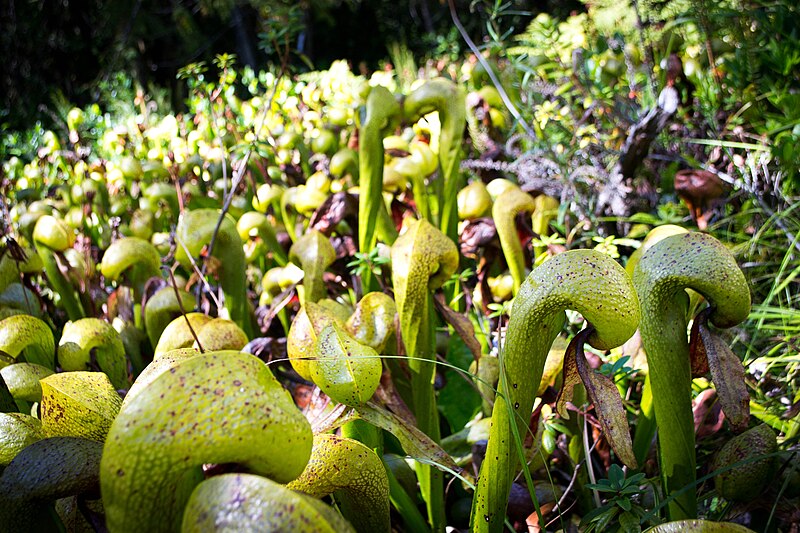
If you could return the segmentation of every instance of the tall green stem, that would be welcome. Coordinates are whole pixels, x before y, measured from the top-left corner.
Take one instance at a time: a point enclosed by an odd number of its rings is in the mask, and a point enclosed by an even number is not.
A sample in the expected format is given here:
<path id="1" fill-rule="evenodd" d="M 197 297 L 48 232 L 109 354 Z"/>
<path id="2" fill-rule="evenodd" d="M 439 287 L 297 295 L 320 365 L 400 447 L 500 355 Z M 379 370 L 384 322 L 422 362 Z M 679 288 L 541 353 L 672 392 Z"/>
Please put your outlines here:
<path id="1" fill-rule="evenodd" d="M 435 441 L 439 440 L 439 426 L 433 386 L 435 371 L 435 337 L 431 291 L 441 287 L 458 267 L 459 255 L 454 242 L 424 219 L 412 223 L 406 232 L 398 238 L 392 248 L 393 283 L 402 336 L 408 358 L 413 396 L 413 408 L 419 429 L 427 434 Z M 417 472 L 432 527 L 436 532 L 444 529 L 443 490 L 441 473 L 430 465 L 418 464 Z"/>
<path id="2" fill-rule="evenodd" d="M 746 318 L 750 309 L 750 294 L 746 281 L 733 256 L 720 242 L 707 234 L 689 233 L 665 238 L 643 254 L 634 272 L 634 282 L 642 304 L 642 321 L 640 326 L 643 345 L 647 354 L 652 393 L 659 436 L 660 467 L 666 495 L 691 486 L 668 505 L 668 514 L 671 519 L 696 517 L 695 464 L 695 446 L 691 396 L 690 356 L 687 334 L 688 287 L 707 298 L 713 310 L 709 318 L 714 325 L 725 328 L 737 324 Z"/>
<path id="3" fill-rule="evenodd" d="M 463 187 L 463 180 L 460 173 L 461 149 L 466 120 L 466 107 L 464 90 L 446 78 L 437 78 L 428 81 L 407 96 L 404 102 L 404 113 L 409 120 L 415 121 L 424 115 L 433 111 L 438 111 L 441 125 L 439 140 L 439 158 L 443 182 L 437 203 L 439 211 L 439 229 L 454 242 L 458 242 L 457 226 L 458 222 L 458 212 L 456 199 L 458 191 Z M 415 195 L 420 192 L 415 190 Z"/>
<path id="4" fill-rule="evenodd" d="M 639 415 L 637 417 L 637 425 L 633 443 L 633 448 L 638 464 L 644 464 L 657 431 L 657 425 L 655 419 L 651 381 L 648 372 L 642 386 L 642 392 Z M 687 233 L 688 229 L 675 225 L 668 224 L 652 228 L 642 241 L 641 246 L 631 254 L 625 267 L 628 274 L 632 277 L 642 255 L 656 243 L 672 235 Z"/>
<path id="5" fill-rule="evenodd" d="M 323 277 L 325 270 L 336 260 L 336 251 L 328 238 L 317 230 L 311 230 L 293 244 L 289 253 L 290 260 L 300 266 L 304 272 L 303 283 L 303 301 L 315 303 L 327 295 L 327 291 Z"/>
<path id="6" fill-rule="evenodd" d="M 587 342 L 599 349 L 608 349 L 620 345 L 634 333 L 639 320 L 639 305 L 630 279 L 622 268 L 608 256 L 592 250 L 574 250 L 557 255 L 534 270 L 523 283 L 515 299 L 502 349 L 499 393 L 495 400 L 489 441 L 473 503 L 470 528 L 475 532 L 502 531 L 510 487 L 519 464 L 517 447 L 523 438 L 550 346 L 564 324 L 566 309 L 575 309 L 596 329 Z"/>
<path id="7" fill-rule="evenodd" d="M 397 233 L 392 234 L 389 214 L 385 207 L 382 195 L 384 158 L 383 137 L 391 129 L 392 123 L 399 115 L 400 107 L 392 94 L 385 87 L 377 86 L 370 90 L 366 104 L 366 114 L 359 131 L 359 248 L 362 253 L 369 253 L 375 246 L 379 229 L 390 232 L 382 237 L 391 245 Z"/>
<path id="8" fill-rule="evenodd" d="M 253 326 L 246 286 L 245 259 L 242 242 L 232 218 L 226 214 L 219 228 L 212 254 L 218 261 L 219 282 L 225 297 L 225 305 L 230 314 L 230 318 L 239 325 L 249 338 L 253 338 Z M 198 258 L 204 248 L 210 243 L 220 215 L 217 209 L 198 209 L 191 211 L 186 211 L 180 216 L 176 230 L 177 247 L 175 257 L 185 268 L 191 269 L 191 257 Z"/>
<path id="9" fill-rule="evenodd" d="M 532 213 L 535 209 L 536 205 L 532 197 L 517 187 L 512 187 L 501 194 L 493 204 L 492 215 L 504 255 L 514 282 L 514 294 L 518 293 L 526 275 L 526 268 L 523 251 L 516 226 L 516 218 L 519 213 Z"/>
<path id="10" fill-rule="evenodd" d="M 44 215 L 37 221 L 33 234 L 35 244 L 42 261 L 48 280 L 55 292 L 59 294 L 63 306 L 70 320 L 77 320 L 85 316 L 85 312 L 76 294 L 74 287 L 62 273 L 55 254 L 63 252 L 74 244 L 74 236 L 71 230 L 64 221 L 55 218 L 49 215 Z"/>

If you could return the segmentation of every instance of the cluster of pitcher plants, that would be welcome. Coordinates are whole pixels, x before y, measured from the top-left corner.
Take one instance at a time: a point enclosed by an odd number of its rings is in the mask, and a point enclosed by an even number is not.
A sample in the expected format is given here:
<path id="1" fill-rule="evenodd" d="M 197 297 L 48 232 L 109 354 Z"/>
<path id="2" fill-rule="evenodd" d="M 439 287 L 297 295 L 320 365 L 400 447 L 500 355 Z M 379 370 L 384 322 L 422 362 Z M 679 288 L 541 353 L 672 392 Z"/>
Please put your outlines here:
<path id="1" fill-rule="evenodd" d="M 503 134 L 510 120 L 495 87 L 441 77 L 420 81 L 404 95 L 380 77 L 365 81 L 341 64 L 298 81 L 271 75 L 249 80 L 256 95 L 243 101 L 234 90 L 236 72 L 222 63 L 220 79 L 208 84 L 201 69 L 185 70 L 194 93 L 191 114 L 158 116 L 143 99 L 140 113 L 113 125 L 88 109 L 69 112 L 69 139 L 47 134 L 34 161 L 6 160 L 0 275 L 0 531 L 138 531 L 286 530 L 299 531 L 500 531 L 509 528 L 636 530 L 682 520 L 685 527 L 711 527 L 709 502 L 718 507 L 755 499 L 779 473 L 796 494 L 798 486 L 773 429 L 751 418 L 744 368 L 723 330 L 739 325 L 750 313 L 750 289 L 729 246 L 708 234 L 673 225 L 656 226 L 642 239 L 625 239 L 623 257 L 564 239 L 565 200 L 522 189 L 511 176 L 470 173 L 460 163 L 477 149 L 464 134 L 468 123 Z M 692 394 L 711 380 L 731 437 L 698 478 Z"/>

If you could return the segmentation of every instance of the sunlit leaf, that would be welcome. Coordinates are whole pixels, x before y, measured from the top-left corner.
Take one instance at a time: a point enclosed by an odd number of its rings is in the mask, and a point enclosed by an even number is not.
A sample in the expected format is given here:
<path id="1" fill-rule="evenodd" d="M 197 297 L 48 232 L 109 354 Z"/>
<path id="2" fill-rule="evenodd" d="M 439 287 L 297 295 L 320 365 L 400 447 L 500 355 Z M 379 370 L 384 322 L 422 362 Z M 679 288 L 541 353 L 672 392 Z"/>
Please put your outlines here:
<path id="1" fill-rule="evenodd" d="M 382 368 L 381 360 L 375 350 L 356 341 L 336 323 L 324 327 L 317 340 L 316 351 L 316 359 L 312 360 L 310 367 L 312 379 L 329 397 L 338 402 L 351 406 L 361 405 L 370 399 L 380 383 Z"/>
<path id="2" fill-rule="evenodd" d="M 99 372 L 78 371 L 55 374 L 41 380 L 42 398 L 40 408 L 42 424 L 48 436 L 62 436 L 81 437 L 102 442 L 119 410 L 122 400 L 107 376 Z"/>

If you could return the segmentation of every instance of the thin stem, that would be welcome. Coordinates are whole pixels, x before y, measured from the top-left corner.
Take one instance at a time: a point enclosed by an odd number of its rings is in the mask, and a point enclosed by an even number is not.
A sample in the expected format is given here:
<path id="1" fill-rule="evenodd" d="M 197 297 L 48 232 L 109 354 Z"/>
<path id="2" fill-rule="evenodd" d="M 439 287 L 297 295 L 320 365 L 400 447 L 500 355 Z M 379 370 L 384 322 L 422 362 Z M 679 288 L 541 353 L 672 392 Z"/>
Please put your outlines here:
<path id="1" fill-rule="evenodd" d="M 460 34 L 487 73 L 498 92 L 504 104 L 514 118 L 525 131 L 530 138 L 536 138 L 539 136 L 524 119 L 513 103 L 491 67 L 485 59 L 476 45 L 471 39 L 460 21 L 454 4 L 454 0 L 448 0 L 452 20 Z"/>
<path id="2" fill-rule="evenodd" d="M 174 276 L 174 272 L 172 268 L 168 268 L 166 265 L 161 268 L 167 270 L 176 299 L 180 312 L 184 319 L 195 342 L 201 354 L 205 352 L 205 351 L 201 344 L 197 335 L 185 311 L 180 295 L 178 291 L 177 282 Z"/>

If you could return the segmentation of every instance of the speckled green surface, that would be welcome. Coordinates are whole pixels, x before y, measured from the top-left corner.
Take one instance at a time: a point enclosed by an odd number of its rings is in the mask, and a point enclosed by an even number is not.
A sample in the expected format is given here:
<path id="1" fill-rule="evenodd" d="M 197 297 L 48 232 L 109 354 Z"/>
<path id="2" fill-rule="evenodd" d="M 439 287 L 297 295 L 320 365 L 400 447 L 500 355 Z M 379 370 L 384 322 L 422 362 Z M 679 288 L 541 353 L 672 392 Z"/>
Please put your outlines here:
<path id="1" fill-rule="evenodd" d="M 19 453 L 9 465 L 0 477 L 0 529 L 5 533 L 26 533 L 55 530 L 48 511 L 49 505 L 57 499 L 77 494 L 97 492 L 99 464 L 102 447 L 100 443 L 80 438 L 68 437 L 55 437 L 36 441 Z"/>
<path id="2" fill-rule="evenodd" d="M 111 425 L 121 406 L 122 400 L 105 373 L 77 371 L 54 374 L 41 380 L 42 392 L 42 400 L 40 406 L 40 417 L 47 436 L 61 436 L 80 437 L 103 442 Z"/>
<path id="3" fill-rule="evenodd" d="M 320 498 L 337 493 L 337 500 L 343 513 L 360 533 L 377 533 L 390 531 L 389 502 L 389 484 L 382 461 L 374 451 L 357 441 L 329 434 L 322 434 L 314 436 L 314 445 L 311 457 L 302 475 L 289 484 L 289 488 Z"/>
<path id="4" fill-rule="evenodd" d="M 717 492 L 724 498 L 735 501 L 746 502 L 760 496 L 769 483 L 773 481 L 772 477 L 775 473 L 775 457 L 768 457 L 777 450 L 777 441 L 775 432 L 766 424 L 762 423 L 737 436 L 726 442 L 715 457 L 711 467 L 712 472 L 749 459 L 755 459 L 761 456 L 767 456 L 757 461 L 744 463 L 715 476 L 714 481 Z"/>
<path id="5" fill-rule="evenodd" d="M 281 531 L 303 533 L 348 533 L 353 530 L 351 525 L 335 510 L 315 498 L 295 492 L 266 478 L 245 474 L 227 474 L 212 478 L 200 484 L 193 493 L 187 505 L 182 527 L 183 533 L 206 533 L 210 531 L 235 533 L 246 532 L 276 532 Z"/>
<path id="6" fill-rule="evenodd" d="M 196 483 L 201 465 L 207 463 L 240 463 L 253 472 L 281 482 L 289 482 L 301 473 L 311 453 L 312 437 L 310 425 L 266 366 L 256 357 L 236 352 L 213 352 L 189 358 L 164 371 L 125 405 L 113 423 L 105 445 L 101 467 L 101 485 L 109 529 L 113 531 L 171 531 L 179 527 L 185 503 Z"/>
<path id="7" fill-rule="evenodd" d="M 737 324 L 746 318 L 750 309 L 750 295 L 747 283 L 733 256 L 722 243 L 709 235 L 694 232 L 670 236 L 658 242 L 643 254 L 634 271 L 634 283 L 642 305 L 642 321 L 640 325 L 643 346 L 647 355 L 656 419 L 659 429 L 660 466 L 666 490 L 669 494 L 695 481 L 694 429 L 691 402 L 691 385 L 689 347 L 687 336 L 687 308 L 689 300 L 685 289 L 693 289 L 705 297 L 713 308 L 709 319 L 714 325 L 724 328 Z M 669 505 L 668 514 L 672 519 L 693 518 L 696 514 L 696 497 L 694 491 L 686 491 Z"/>
<path id="8" fill-rule="evenodd" d="M 236 350 L 240 350 L 250 341 L 245 333 L 237 324 L 230 320 L 220 318 L 216 318 L 209 321 L 196 330 L 197 340 L 192 343 L 192 347 L 198 349 L 202 347 L 204 351 Z"/>
<path id="9" fill-rule="evenodd" d="M 0 323 L 0 350 L 15 358 L 25 349 L 29 348 L 28 362 L 33 362 L 52 369 L 54 365 L 55 343 L 52 331 L 42 320 L 28 315 L 16 315 L 3 319 Z"/>
<path id="10" fill-rule="evenodd" d="M 395 331 L 395 316 L 397 311 L 394 299 L 382 292 L 372 292 L 363 296 L 350 317 L 346 320 L 346 328 L 351 335 L 361 343 L 367 345 L 380 352 L 382 351 L 388 340 Z"/>
<path id="11" fill-rule="evenodd" d="M 372 397 L 380 382 L 382 366 L 378 353 L 372 348 L 357 341 L 336 324 L 331 324 L 323 329 L 317 340 L 316 357 L 310 364 L 311 376 L 313 380 L 331 399 L 349 406 L 362 405 Z"/>
<path id="12" fill-rule="evenodd" d="M 40 365 L 28 363 L 16 363 L 0 369 L 0 374 L 5 382 L 12 396 L 16 399 L 31 402 L 37 402 L 41 401 L 42 391 L 39 380 L 53 374 L 53 371 Z"/>
<path id="13" fill-rule="evenodd" d="M 316 349 L 318 336 L 324 328 L 337 322 L 338 318 L 332 313 L 320 305 L 312 302 L 307 302 L 294 318 L 287 337 L 287 353 L 293 367 L 298 374 L 308 381 L 313 381 L 311 369 L 311 363 L 316 356 Z"/>
<path id="14" fill-rule="evenodd" d="M 195 333 L 204 325 L 213 319 L 205 314 L 194 312 L 187 312 L 186 315 L 182 315 L 177 317 L 170 322 L 163 331 L 155 348 L 154 353 L 156 357 L 172 350 L 191 347 L 195 341 L 190 329 L 190 324 Z"/>
<path id="15" fill-rule="evenodd" d="M 9 464 L 14 457 L 27 446 L 45 437 L 41 423 L 38 419 L 26 414 L 20 413 L 0 413 L 0 467 L 4 467 Z"/>
<path id="16" fill-rule="evenodd" d="M 63 328 L 58 348 L 58 363 L 65 371 L 81 371 L 89 369 L 93 353 L 98 366 L 109 377 L 115 388 L 124 389 L 129 386 L 125 350 L 120 335 L 109 323 L 97 318 L 85 318 L 69 322 Z"/>
<path id="17" fill-rule="evenodd" d="M 500 389 L 505 399 L 498 394 L 493 411 L 490 438 L 472 508 L 471 526 L 474 531 L 501 531 L 511 482 L 518 466 L 517 454 L 511 424 L 516 422 L 519 435 L 523 435 L 550 347 L 564 324 L 566 308 L 578 311 L 597 329 L 589 339 L 590 344 L 599 349 L 609 349 L 622 344 L 635 332 L 640 318 L 639 303 L 631 280 L 622 267 L 607 255 L 591 250 L 574 250 L 557 255 L 536 268 L 526 279 L 514 301 L 507 330 L 501 363 L 506 371 L 504 376 L 501 372 Z"/>

